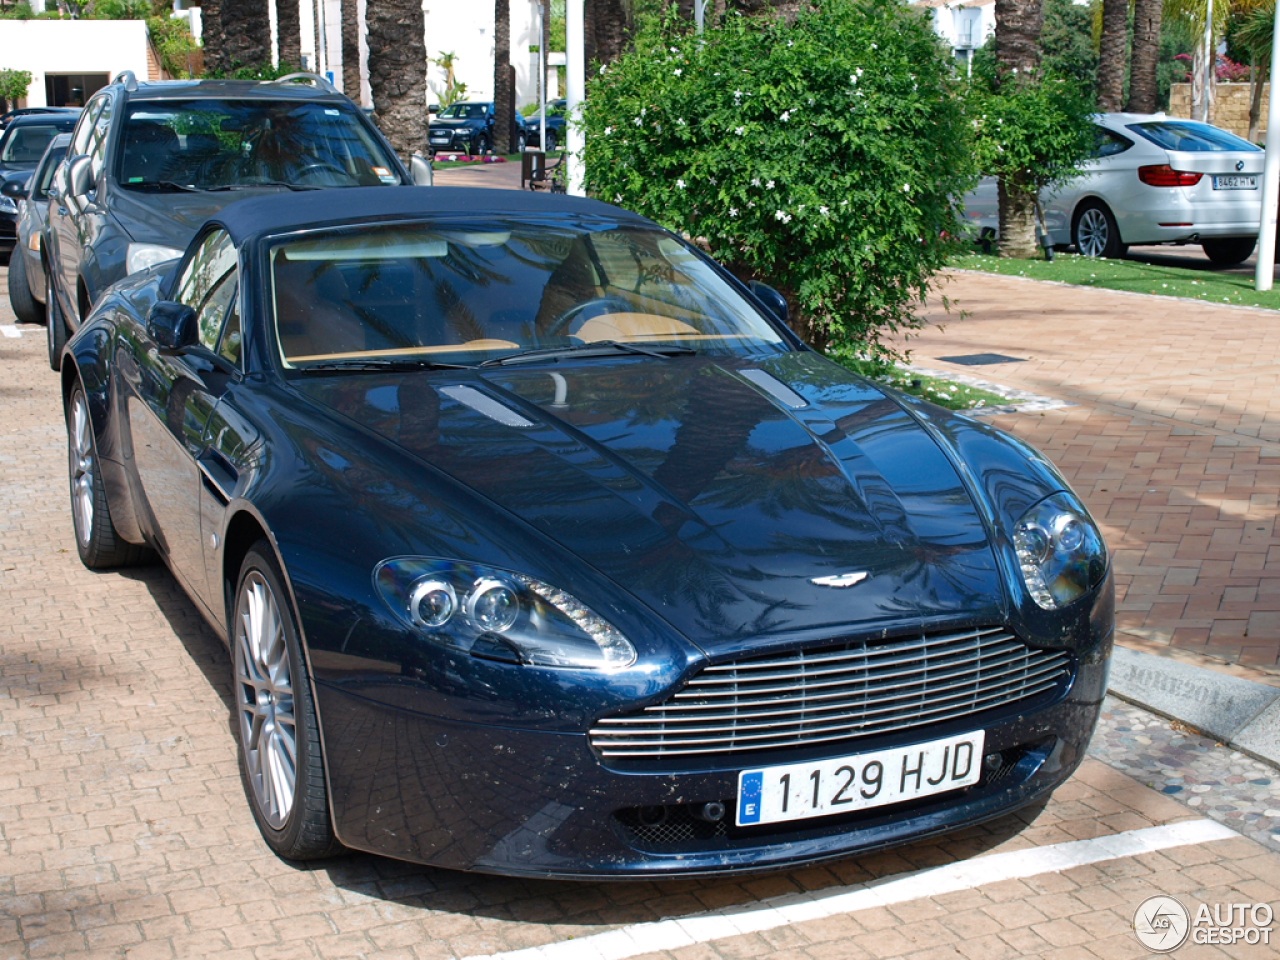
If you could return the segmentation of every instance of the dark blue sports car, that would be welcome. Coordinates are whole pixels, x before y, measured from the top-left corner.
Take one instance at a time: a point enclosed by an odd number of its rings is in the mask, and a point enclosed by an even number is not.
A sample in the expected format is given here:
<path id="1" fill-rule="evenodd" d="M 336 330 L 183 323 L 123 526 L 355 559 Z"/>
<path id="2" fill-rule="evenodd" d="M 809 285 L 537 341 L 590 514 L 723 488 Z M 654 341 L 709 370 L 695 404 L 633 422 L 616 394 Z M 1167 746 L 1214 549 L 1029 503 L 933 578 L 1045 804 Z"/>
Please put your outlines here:
<path id="1" fill-rule="evenodd" d="M 262 197 L 227 207 L 200 230 L 184 256 L 114 286 L 61 354 L 74 526 L 81 559 L 95 569 L 161 557 L 230 647 L 245 792 L 267 842 L 285 858 L 319 858 L 344 846 L 447 867 L 523 875 L 632 877 L 750 871 L 842 857 L 971 825 L 1045 798 L 1081 761 L 1104 695 L 1115 599 L 1106 548 L 1085 508 L 1046 459 L 1006 434 L 860 379 L 803 346 L 784 326 L 785 302 L 766 286 L 746 287 L 681 239 L 637 216 L 594 201 L 491 190 L 354 188 L 329 194 Z"/>

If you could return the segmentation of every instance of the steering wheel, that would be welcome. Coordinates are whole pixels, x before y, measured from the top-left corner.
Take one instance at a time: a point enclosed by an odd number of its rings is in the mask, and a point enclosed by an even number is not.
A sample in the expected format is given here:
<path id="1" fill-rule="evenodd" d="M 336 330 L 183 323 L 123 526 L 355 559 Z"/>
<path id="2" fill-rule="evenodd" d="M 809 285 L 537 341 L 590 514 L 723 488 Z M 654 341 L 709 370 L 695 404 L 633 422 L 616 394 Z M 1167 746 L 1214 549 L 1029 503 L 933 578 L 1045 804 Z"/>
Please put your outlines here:
<path id="1" fill-rule="evenodd" d="M 324 173 L 336 176 L 347 182 L 354 182 L 354 178 L 346 170 L 331 162 L 319 161 L 313 161 L 302 166 L 296 174 L 297 180 L 304 181 L 317 173 Z"/>
<path id="2" fill-rule="evenodd" d="M 617 297 L 607 295 L 588 300 L 573 306 L 552 320 L 542 335 L 548 338 L 566 335 L 568 327 L 579 319 L 589 320 L 598 317 L 616 313 L 632 313 L 635 309 L 633 305 Z"/>

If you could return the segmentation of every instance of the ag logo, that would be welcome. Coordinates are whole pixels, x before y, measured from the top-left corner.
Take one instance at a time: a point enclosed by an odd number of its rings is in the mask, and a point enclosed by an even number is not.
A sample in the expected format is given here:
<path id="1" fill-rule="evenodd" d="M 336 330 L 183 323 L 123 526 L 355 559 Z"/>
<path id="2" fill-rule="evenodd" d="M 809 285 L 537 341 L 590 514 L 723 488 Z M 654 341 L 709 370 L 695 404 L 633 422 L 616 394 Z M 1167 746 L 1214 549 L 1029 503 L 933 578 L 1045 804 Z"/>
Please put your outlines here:
<path id="1" fill-rule="evenodd" d="M 1148 898 L 1140 904 L 1134 914 L 1133 929 L 1141 944 L 1151 951 L 1161 953 L 1172 951 L 1182 945 L 1187 938 L 1190 926 L 1190 917 L 1185 907 L 1175 898 L 1163 894 Z"/>

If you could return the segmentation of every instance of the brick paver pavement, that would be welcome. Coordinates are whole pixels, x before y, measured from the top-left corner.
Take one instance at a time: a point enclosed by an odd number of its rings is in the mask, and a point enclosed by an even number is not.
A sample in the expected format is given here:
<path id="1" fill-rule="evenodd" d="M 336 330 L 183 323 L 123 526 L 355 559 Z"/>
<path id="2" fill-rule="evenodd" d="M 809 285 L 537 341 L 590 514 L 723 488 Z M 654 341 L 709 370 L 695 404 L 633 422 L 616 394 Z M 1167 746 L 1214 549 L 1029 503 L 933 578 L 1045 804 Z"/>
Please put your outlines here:
<path id="1" fill-rule="evenodd" d="M 1104 527 L 1118 576 L 1118 627 L 1126 644 L 1178 649 L 1230 662 L 1274 668 L 1280 663 L 1280 543 L 1275 526 L 1280 485 L 1280 314 L 971 273 L 957 272 L 944 289 L 953 303 L 950 315 L 935 301 L 930 306 L 931 327 L 909 342 L 916 364 L 971 374 L 1074 402 L 1075 406 L 1031 416 L 1002 416 L 994 422 L 1038 446 L 1058 465 Z M 1020 358 L 1025 362 L 976 367 L 944 364 L 938 357 L 992 352 Z"/>
<path id="2" fill-rule="evenodd" d="M 16 338 L 0 336 L 0 592 L 8 601 L 0 610 L 0 959 L 45 957 L 174 958 L 201 956 L 279 960 L 296 957 L 462 958 L 559 943 L 553 956 L 570 960 L 575 942 L 608 930 L 739 906 L 746 910 L 769 898 L 902 878 L 932 868 L 1097 838 L 1117 838 L 1162 824 L 1204 824 L 1190 809 L 1092 759 L 1046 806 L 939 840 L 849 862 L 752 878 L 609 884 L 517 880 L 453 873 L 356 854 L 305 867 L 280 861 L 262 844 L 241 792 L 230 713 L 227 654 L 162 567 L 96 574 L 82 568 L 74 550 L 65 484 L 65 448 L 54 377 L 43 362 L 43 330 L 28 327 Z M 866 957 L 960 958 L 1043 957 L 1058 960 L 1106 960 L 1144 955 L 1128 926 L 1136 904 L 1152 893 L 1175 893 L 1189 905 L 1260 901 L 1280 906 L 1280 857 L 1251 840 L 1236 837 L 1173 846 L 1155 853 L 1105 855 L 1099 862 L 1058 870 L 1046 860 L 1042 872 L 744 933 L 726 931 L 689 946 L 649 956 L 695 960 L 759 957 L 769 960 L 836 960 Z M 1118 445 L 1124 434 L 1101 428 L 1072 433 L 1088 439 L 1083 452 L 1062 432 L 1048 437 L 1083 462 L 1095 456 L 1094 443 Z M 1200 946 L 1178 950 L 1178 957 L 1273 956 L 1272 949 Z M 4 304 L 0 325 L 13 323 Z"/>

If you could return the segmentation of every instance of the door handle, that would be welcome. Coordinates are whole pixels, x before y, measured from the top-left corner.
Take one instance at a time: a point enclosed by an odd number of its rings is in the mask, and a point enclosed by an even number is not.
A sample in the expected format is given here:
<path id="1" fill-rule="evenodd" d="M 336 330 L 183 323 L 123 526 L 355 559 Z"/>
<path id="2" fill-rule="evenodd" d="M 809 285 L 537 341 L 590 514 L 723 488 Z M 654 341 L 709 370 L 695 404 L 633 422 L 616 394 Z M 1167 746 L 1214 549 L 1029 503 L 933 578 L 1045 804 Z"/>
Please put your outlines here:
<path id="1" fill-rule="evenodd" d="M 234 496 L 239 477 L 239 471 L 225 456 L 211 448 L 207 448 L 195 461 L 202 475 L 202 483 L 209 492 L 225 506 Z"/>

